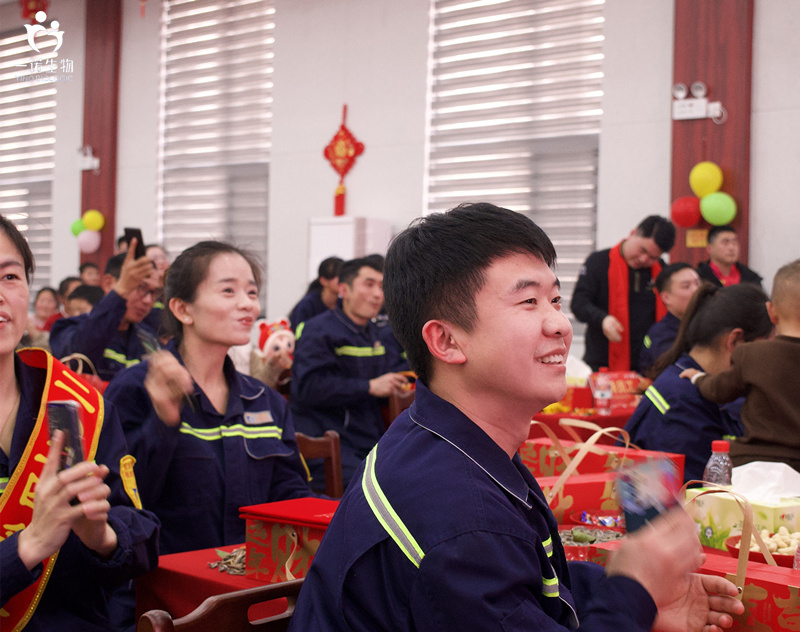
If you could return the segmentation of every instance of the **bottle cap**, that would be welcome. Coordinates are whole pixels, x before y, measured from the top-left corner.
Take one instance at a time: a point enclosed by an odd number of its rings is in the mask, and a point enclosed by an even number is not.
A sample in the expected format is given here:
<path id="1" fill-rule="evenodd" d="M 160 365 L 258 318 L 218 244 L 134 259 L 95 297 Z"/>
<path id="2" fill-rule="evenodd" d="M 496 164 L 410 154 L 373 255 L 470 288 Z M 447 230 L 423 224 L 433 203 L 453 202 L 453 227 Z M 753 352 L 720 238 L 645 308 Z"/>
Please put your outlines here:
<path id="1" fill-rule="evenodd" d="M 604 373 L 608 372 L 608 367 L 599 367 L 599 371 L 597 372 Z"/>
<path id="2" fill-rule="evenodd" d="M 713 440 L 712 443 L 712 452 L 729 452 L 730 447 L 728 440 Z"/>

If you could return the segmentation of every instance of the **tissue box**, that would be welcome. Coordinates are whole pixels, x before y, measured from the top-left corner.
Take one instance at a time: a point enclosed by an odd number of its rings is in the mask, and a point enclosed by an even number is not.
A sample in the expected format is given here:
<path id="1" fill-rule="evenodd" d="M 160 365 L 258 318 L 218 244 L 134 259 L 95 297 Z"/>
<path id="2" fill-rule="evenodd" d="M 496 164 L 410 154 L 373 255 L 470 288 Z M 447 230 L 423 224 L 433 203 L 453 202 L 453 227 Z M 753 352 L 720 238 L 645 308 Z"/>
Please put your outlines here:
<path id="1" fill-rule="evenodd" d="M 616 471 L 621 465 L 630 465 L 658 458 L 669 458 L 675 465 L 682 481 L 684 472 L 685 458 L 684 454 L 677 454 L 634 449 L 629 448 L 625 454 L 625 448 L 620 446 L 598 445 L 598 452 L 588 452 L 577 468 L 579 474 L 610 472 Z M 535 438 L 525 441 L 520 447 L 518 452 L 522 461 L 535 477 L 559 475 L 565 468 L 563 460 L 556 454 L 550 439 L 546 438 Z M 577 449 L 573 449 L 574 441 L 561 440 L 563 446 L 573 457 Z M 626 458 L 621 459 L 624 453 Z"/>
<path id="2" fill-rule="evenodd" d="M 246 519 L 246 556 L 245 575 L 264 582 L 273 583 L 305 576 L 328 526 L 340 501 L 315 498 L 302 498 L 244 507 L 240 508 L 240 517 Z"/>
<path id="3" fill-rule="evenodd" d="M 734 498 L 725 494 L 707 494 L 694 501 L 695 510 L 689 512 L 699 525 L 701 545 L 726 551 L 725 541 L 729 536 L 741 534 L 743 519 L 741 508 Z M 791 532 L 800 530 L 800 498 L 790 498 L 776 503 L 758 502 L 751 501 L 756 529 L 760 530 L 765 529 L 772 533 L 776 532 L 780 526 L 784 526 Z M 686 490 L 686 501 L 691 500 L 707 488 L 695 488 Z"/>
<path id="4" fill-rule="evenodd" d="M 616 473 L 598 473 L 571 476 L 563 487 L 550 504 L 550 507 L 559 523 L 563 523 L 565 516 L 588 509 L 618 510 L 619 506 L 614 489 L 614 483 L 616 479 Z M 558 480 L 557 476 L 536 478 L 546 497 L 549 490 Z"/>

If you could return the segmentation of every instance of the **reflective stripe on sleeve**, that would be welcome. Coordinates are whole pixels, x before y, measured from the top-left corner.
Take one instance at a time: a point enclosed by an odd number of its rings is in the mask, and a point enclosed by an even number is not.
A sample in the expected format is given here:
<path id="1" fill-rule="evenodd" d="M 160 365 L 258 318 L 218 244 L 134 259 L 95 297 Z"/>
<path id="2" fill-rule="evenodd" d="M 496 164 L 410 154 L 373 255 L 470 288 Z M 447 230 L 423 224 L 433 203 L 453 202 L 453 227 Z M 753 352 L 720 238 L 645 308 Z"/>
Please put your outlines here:
<path id="1" fill-rule="evenodd" d="M 224 438 L 240 436 L 246 439 L 270 438 L 281 439 L 283 429 L 277 426 L 248 426 L 241 424 L 237 424 L 212 428 L 195 428 L 185 422 L 181 422 L 179 430 L 181 433 L 186 434 L 205 441 L 212 441 L 219 440 Z"/>
<path id="2" fill-rule="evenodd" d="M 543 547 L 546 553 L 548 558 L 553 556 L 553 548 L 552 539 L 553 538 L 549 537 L 542 542 Z"/>
<path id="3" fill-rule="evenodd" d="M 643 344 L 645 348 L 650 349 L 652 345 L 652 343 L 651 338 L 647 335 L 646 334 L 643 340 Z"/>
<path id="4" fill-rule="evenodd" d="M 377 444 L 368 454 L 362 480 L 362 490 L 371 509 L 379 522 L 401 550 L 415 566 L 419 567 L 424 555 L 423 551 L 398 516 L 386 498 L 378 483 L 375 471 L 375 466 L 377 455 Z"/>
<path id="5" fill-rule="evenodd" d="M 670 406 L 660 393 L 652 385 L 646 389 L 645 394 L 648 398 L 661 413 L 664 414 L 670 409 Z"/>
<path id="6" fill-rule="evenodd" d="M 380 345 L 376 347 L 368 347 L 346 346 L 338 347 L 333 350 L 337 356 L 364 357 L 372 357 L 385 355 L 385 347 Z"/>
<path id="7" fill-rule="evenodd" d="M 107 359 L 112 360 L 121 364 L 127 368 L 135 365 L 140 363 L 142 361 L 138 358 L 134 359 L 129 359 L 123 354 L 115 351 L 111 349 L 106 348 L 103 352 L 103 357 Z"/>
<path id="8" fill-rule="evenodd" d="M 543 596 L 548 597 L 555 598 L 559 597 L 559 582 L 557 576 L 555 576 L 552 578 L 547 578 L 543 576 L 542 579 L 543 586 L 542 591 Z"/>

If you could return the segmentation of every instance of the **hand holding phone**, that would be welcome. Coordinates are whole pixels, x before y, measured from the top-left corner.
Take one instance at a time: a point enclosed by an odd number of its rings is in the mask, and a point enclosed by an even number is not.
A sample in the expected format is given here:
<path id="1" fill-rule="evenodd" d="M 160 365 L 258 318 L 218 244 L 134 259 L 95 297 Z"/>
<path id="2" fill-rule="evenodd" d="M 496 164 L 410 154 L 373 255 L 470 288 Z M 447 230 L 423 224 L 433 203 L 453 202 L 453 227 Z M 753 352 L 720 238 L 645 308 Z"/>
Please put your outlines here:
<path id="1" fill-rule="evenodd" d="M 53 401 L 47 403 L 48 421 L 51 437 L 56 430 L 61 430 L 65 436 L 58 471 L 68 468 L 84 460 L 82 444 L 82 429 L 80 421 L 80 407 L 75 401 Z"/>
<path id="2" fill-rule="evenodd" d="M 136 239 L 135 253 L 134 254 L 136 259 L 146 256 L 146 250 L 140 228 L 125 228 L 124 230 L 124 241 L 130 246 L 132 239 Z"/>
<path id="3" fill-rule="evenodd" d="M 681 484 L 675 464 L 668 458 L 646 461 L 621 470 L 618 477 L 619 504 L 625 516 L 626 528 L 629 533 L 643 526 L 678 503 L 678 496 Z"/>

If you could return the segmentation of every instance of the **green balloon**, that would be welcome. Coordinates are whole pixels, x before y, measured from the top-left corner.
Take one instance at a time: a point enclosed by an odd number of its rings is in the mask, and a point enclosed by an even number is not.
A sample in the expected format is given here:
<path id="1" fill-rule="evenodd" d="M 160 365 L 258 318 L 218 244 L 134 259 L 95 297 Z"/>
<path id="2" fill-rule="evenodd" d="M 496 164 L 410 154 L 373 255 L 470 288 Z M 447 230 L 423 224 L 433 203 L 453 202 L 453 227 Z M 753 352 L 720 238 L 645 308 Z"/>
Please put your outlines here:
<path id="1" fill-rule="evenodd" d="M 737 205 L 735 201 L 729 194 L 722 192 L 716 192 L 703 197 L 700 201 L 700 207 L 703 218 L 710 224 L 717 226 L 721 226 L 729 224 L 735 217 L 737 213 Z"/>
<path id="2" fill-rule="evenodd" d="M 82 232 L 85 228 L 82 219 L 76 219 L 71 225 L 71 231 L 74 236 L 76 236 Z"/>

